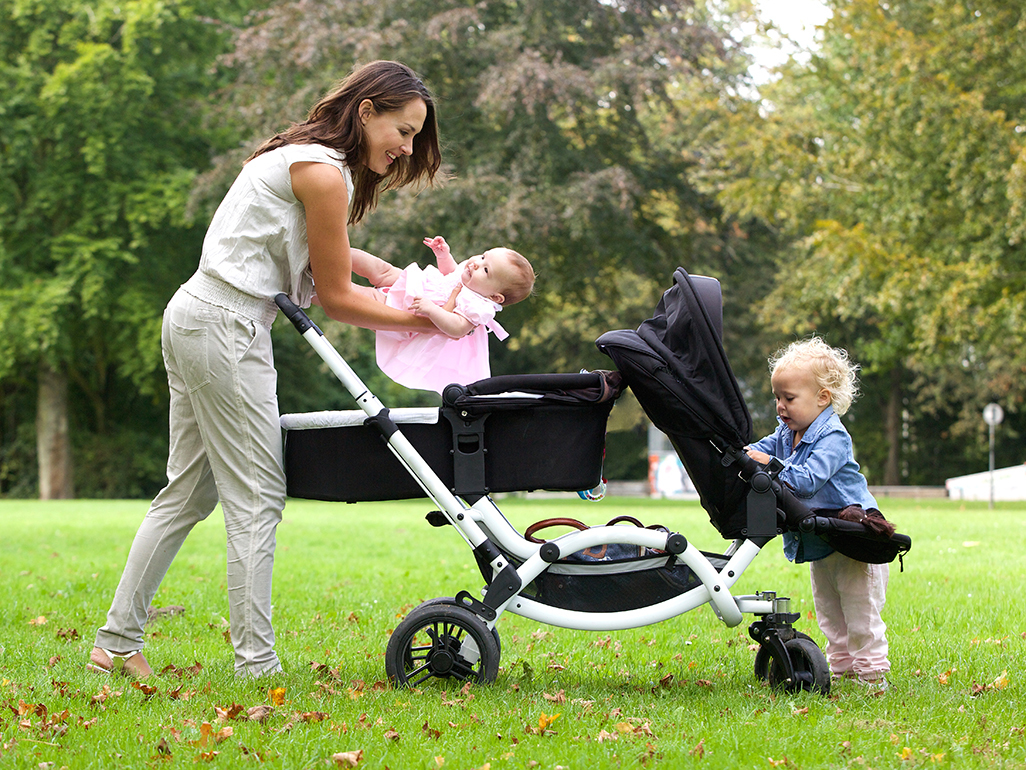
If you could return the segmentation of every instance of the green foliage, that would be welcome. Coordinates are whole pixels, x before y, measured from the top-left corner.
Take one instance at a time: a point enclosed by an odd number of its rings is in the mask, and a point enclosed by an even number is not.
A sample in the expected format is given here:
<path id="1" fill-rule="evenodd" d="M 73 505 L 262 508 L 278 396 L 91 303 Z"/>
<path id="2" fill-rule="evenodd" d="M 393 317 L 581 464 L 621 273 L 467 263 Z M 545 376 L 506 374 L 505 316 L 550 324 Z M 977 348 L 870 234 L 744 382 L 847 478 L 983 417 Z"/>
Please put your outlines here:
<path id="1" fill-rule="evenodd" d="M 269 9 L 240 35 L 229 62 L 240 75 L 223 96 L 223 120 L 235 121 L 241 133 L 263 138 L 297 117 L 354 64 L 376 58 L 399 58 L 414 67 L 437 96 L 447 184 L 428 192 L 406 191 L 384 196 L 377 212 L 352 234 L 355 244 L 400 265 L 432 258 L 421 242 L 425 235 L 444 234 L 460 259 L 501 243 L 517 249 L 531 260 L 538 274 L 535 297 L 504 312 L 500 320 L 514 335 L 507 344 L 493 347 L 495 373 L 568 370 L 609 365 L 593 348 L 594 338 L 607 329 L 635 325 L 649 313 L 676 265 L 721 274 L 734 244 L 745 250 L 745 235 L 721 220 L 712 198 L 699 192 L 690 178 L 707 141 L 702 131 L 725 108 L 731 86 L 744 80 L 747 57 L 727 31 L 743 9 L 677 1 L 661 4 L 529 0 L 489 3 L 360 0 L 323 6 L 313 15 L 305 3 L 281 3 Z M 237 168 L 238 155 L 231 155 L 204 180 L 211 205 Z"/>
<path id="2" fill-rule="evenodd" d="M 184 613 L 159 615 L 146 627 L 146 654 L 159 675 L 140 685 L 83 671 L 96 628 L 104 618 L 145 503 L 136 502 L 0 502 L 0 589 L 11 599 L 0 606 L 0 750 L 3 767 L 183 767 L 263 764 L 292 768 L 347 766 L 333 755 L 363 751 L 359 767 L 429 768 L 622 767 L 636 768 L 867 767 L 1022 767 L 1026 762 L 1022 696 L 1026 615 L 1007 593 L 1019 576 L 1020 540 L 1007 535 L 1026 525 L 1022 504 L 968 504 L 894 499 L 884 509 L 916 543 L 901 572 L 893 565 L 884 613 L 890 642 L 891 690 L 873 698 L 848 681 L 834 684 L 830 697 L 774 694 L 752 677 L 753 650 L 744 625 L 728 629 L 705 607 L 653 626 L 612 632 L 580 632 L 541 625 L 506 613 L 496 625 L 503 645 L 499 676 L 494 685 L 396 690 L 385 685 L 382 656 L 391 630 L 419 601 L 480 587 L 481 579 L 467 545 L 450 529 L 431 529 L 423 520 L 427 502 L 339 505 L 290 500 L 278 532 L 275 584 L 275 622 L 285 673 L 266 681 L 237 681 L 232 675 L 231 649 L 225 640 L 224 533 L 219 513 L 194 529 L 156 596 L 155 608 L 184 607 Z M 680 531 L 705 551 L 724 547 L 696 503 L 608 498 L 604 501 L 504 499 L 499 504 L 518 531 L 544 517 L 569 516 L 593 523 L 626 513 Z M 792 598 L 801 631 L 824 643 L 814 619 L 807 568 L 787 563 L 774 540 L 741 576 L 737 591 L 776 590 Z M 262 721 L 245 718 L 250 707 L 274 707 Z"/>
<path id="3" fill-rule="evenodd" d="M 14 382 L 43 361 L 68 375 L 80 408 L 72 416 L 81 480 L 78 488 L 102 494 L 135 494 L 141 490 L 137 482 L 109 486 L 124 475 L 149 477 L 148 489 L 161 478 L 148 452 L 119 454 L 115 448 L 131 446 L 140 434 L 167 435 L 160 409 L 119 410 L 140 396 L 167 402 L 159 340 L 160 316 L 168 298 L 195 267 L 204 228 L 185 221 L 185 208 L 197 168 L 207 163 L 208 147 L 200 127 L 201 95 L 211 88 L 214 56 L 224 48 L 225 34 L 212 20 L 218 5 L 186 0 L 172 2 L 94 3 L 1 0 L 0 7 L 0 76 L 5 84 L 0 109 L 0 382 Z M 18 421 L 35 421 L 31 411 L 17 414 Z M 0 442 L 6 447 L 14 435 L 4 430 Z M 85 449 L 106 442 L 110 444 L 106 452 Z M 96 474 L 110 476 L 104 484 L 95 485 Z M 95 464 L 105 454 L 111 464 Z"/>
<path id="4" fill-rule="evenodd" d="M 865 0 L 834 4 L 834 17 L 824 25 L 822 44 L 807 63 L 790 62 L 777 81 L 764 89 L 765 111 L 759 115 L 755 104 L 739 115 L 723 144 L 723 162 L 731 164 L 720 200 L 739 215 L 757 217 L 777 229 L 788 247 L 779 254 L 776 287 L 759 306 L 761 322 L 787 337 L 817 332 L 854 353 L 866 380 L 900 381 L 900 390 L 883 390 L 885 397 L 853 411 L 865 424 L 892 412 L 886 439 L 893 449 L 901 440 L 897 412 L 911 413 L 912 433 L 933 414 L 955 413 L 949 435 L 971 440 L 971 455 L 979 459 L 986 447 L 979 442 L 980 408 L 991 399 L 1016 412 L 1026 397 L 1022 305 L 1026 297 L 1026 252 L 1017 238 L 1017 160 L 1024 149 L 1021 68 L 1025 57 L 1013 31 L 1022 25 L 1022 10 L 986 1 L 967 14 L 963 4 L 944 0 L 883 5 Z M 906 460 L 921 473 L 925 466 L 906 443 Z M 935 387 L 940 382 L 961 383 L 955 391 Z"/>

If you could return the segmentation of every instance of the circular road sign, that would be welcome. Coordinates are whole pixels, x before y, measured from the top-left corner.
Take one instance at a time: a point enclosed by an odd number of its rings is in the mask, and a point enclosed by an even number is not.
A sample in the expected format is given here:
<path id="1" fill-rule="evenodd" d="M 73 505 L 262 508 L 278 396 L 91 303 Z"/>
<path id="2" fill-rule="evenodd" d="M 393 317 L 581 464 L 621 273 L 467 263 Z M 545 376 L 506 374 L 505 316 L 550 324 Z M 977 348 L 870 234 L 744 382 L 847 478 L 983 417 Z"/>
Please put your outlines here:
<path id="1" fill-rule="evenodd" d="M 984 407 L 983 414 L 984 421 L 990 426 L 995 426 L 1000 424 L 1003 420 L 1004 415 L 1002 407 L 995 403 L 989 403 Z"/>

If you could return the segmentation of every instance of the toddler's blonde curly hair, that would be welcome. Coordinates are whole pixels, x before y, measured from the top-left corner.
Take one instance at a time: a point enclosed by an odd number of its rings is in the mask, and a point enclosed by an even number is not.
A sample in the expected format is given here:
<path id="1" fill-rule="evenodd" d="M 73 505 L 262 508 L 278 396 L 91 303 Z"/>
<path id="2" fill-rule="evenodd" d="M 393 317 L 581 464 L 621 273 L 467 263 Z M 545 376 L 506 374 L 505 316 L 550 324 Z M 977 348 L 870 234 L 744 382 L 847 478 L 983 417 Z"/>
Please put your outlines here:
<path id="1" fill-rule="evenodd" d="M 857 373 L 860 367 L 849 359 L 848 353 L 842 349 L 832 347 L 819 337 L 813 337 L 796 341 L 778 351 L 769 361 L 771 375 L 781 370 L 788 369 L 804 370 L 811 373 L 818 388 L 825 389 L 830 393 L 832 407 L 839 416 L 845 414 L 859 394 Z"/>

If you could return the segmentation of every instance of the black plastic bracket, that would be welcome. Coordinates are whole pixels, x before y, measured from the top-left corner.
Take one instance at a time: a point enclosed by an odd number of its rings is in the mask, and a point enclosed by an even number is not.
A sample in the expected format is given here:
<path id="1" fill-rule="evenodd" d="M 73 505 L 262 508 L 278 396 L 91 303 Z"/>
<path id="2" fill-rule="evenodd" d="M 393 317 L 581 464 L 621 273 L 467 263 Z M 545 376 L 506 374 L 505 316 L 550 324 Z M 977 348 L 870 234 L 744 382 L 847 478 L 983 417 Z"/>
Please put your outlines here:
<path id="1" fill-rule="evenodd" d="M 750 480 L 750 489 L 747 496 L 747 527 L 741 530 L 744 536 L 750 538 L 774 537 L 779 533 L 777 525 L 777 498 L 772 488 L 773 478 L 768 472 L 761 470 L 755 473 Z"/>
<path id="2" fill-rule="evenodd" d="M 497 608 L 520 590 L 522 583 L 519 575 L 511 564 L 507 564 L 496 577 L 490 582 L 486 590 L 484 601 L 485 606 L 491 610 L 493 619 Z"/>
<path id="3" fill-rule="evenodd" d="M 455 598 L 457 604 L 465 607 L 486 620 L 494 620 L 497 614 L 494 609 L 490 608 L 475 598 L 466 591 L 460 591 Z"/>
<path id="4" fill-rule="evenodd" d="M 364 421 L 365 425 L 376 427 L 380 432 L 386 442 L 398 431 L 398 427 L 391 417 L 387 408 L 383 408 L 378 414 L 367 417 Z"/>
<path id="5" fill-rule="evenodd" d="M 752 639 L 770 650 L 772 659 L 778 662 L 783 669 L 784 679 L 789 682 L 793 682 L 795 678 L 795 673 L 790 657 L 785 648 L 785 642 L 795 637 L 796 633 L 793 628 L 793 623 L 800 618 L 800 613 L 774 613 L 763 616 L 749 626 L 749 634 Z"/>
<path id="6" fill-rule="evenodd" d="M 484 424 L 489 414 L 472 417 L 456 408 L 442 407 L 441 412 L 450 423 L 452 430 L 452 450 L 454 474 L 453 493 L 464 498 L 475 495 L 479 497 L 488 494 L 485 471 L 485 457 L 487 453 Z"/>

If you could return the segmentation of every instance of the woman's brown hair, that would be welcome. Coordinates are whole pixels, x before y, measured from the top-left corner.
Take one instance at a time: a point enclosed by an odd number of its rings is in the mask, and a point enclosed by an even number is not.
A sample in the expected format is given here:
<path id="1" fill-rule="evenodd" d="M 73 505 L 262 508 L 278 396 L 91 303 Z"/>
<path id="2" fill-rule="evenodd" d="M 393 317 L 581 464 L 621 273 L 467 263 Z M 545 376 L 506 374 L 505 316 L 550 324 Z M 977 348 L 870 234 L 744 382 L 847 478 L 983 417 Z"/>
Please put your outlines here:
<path id="1" fill-rule="evenodd" d="M 294 125 L 263 143 L 249 159 L 288 144 L 318 144 L 330 147 L 343 154 L 353 176 L 354 192 L 348 219 L 349 225 L 354 225 L 375 208 L 380 190 L 396 189 L 415 182 L 432 183 L 441 163 L 434 99 L 425 85 L 408 66 L 392 61 L 375 61 L 355 69 L 312 108 L 306 121 Z M 364 128 L 359 116 L 359 105 L 368 98 L 377 113 L 398 111 L 415 98 L 422 99 L 428 110 L 422 130 L 414 139 L 412 155 L 398 157 L 383 176 L 365 166 Z"/>

